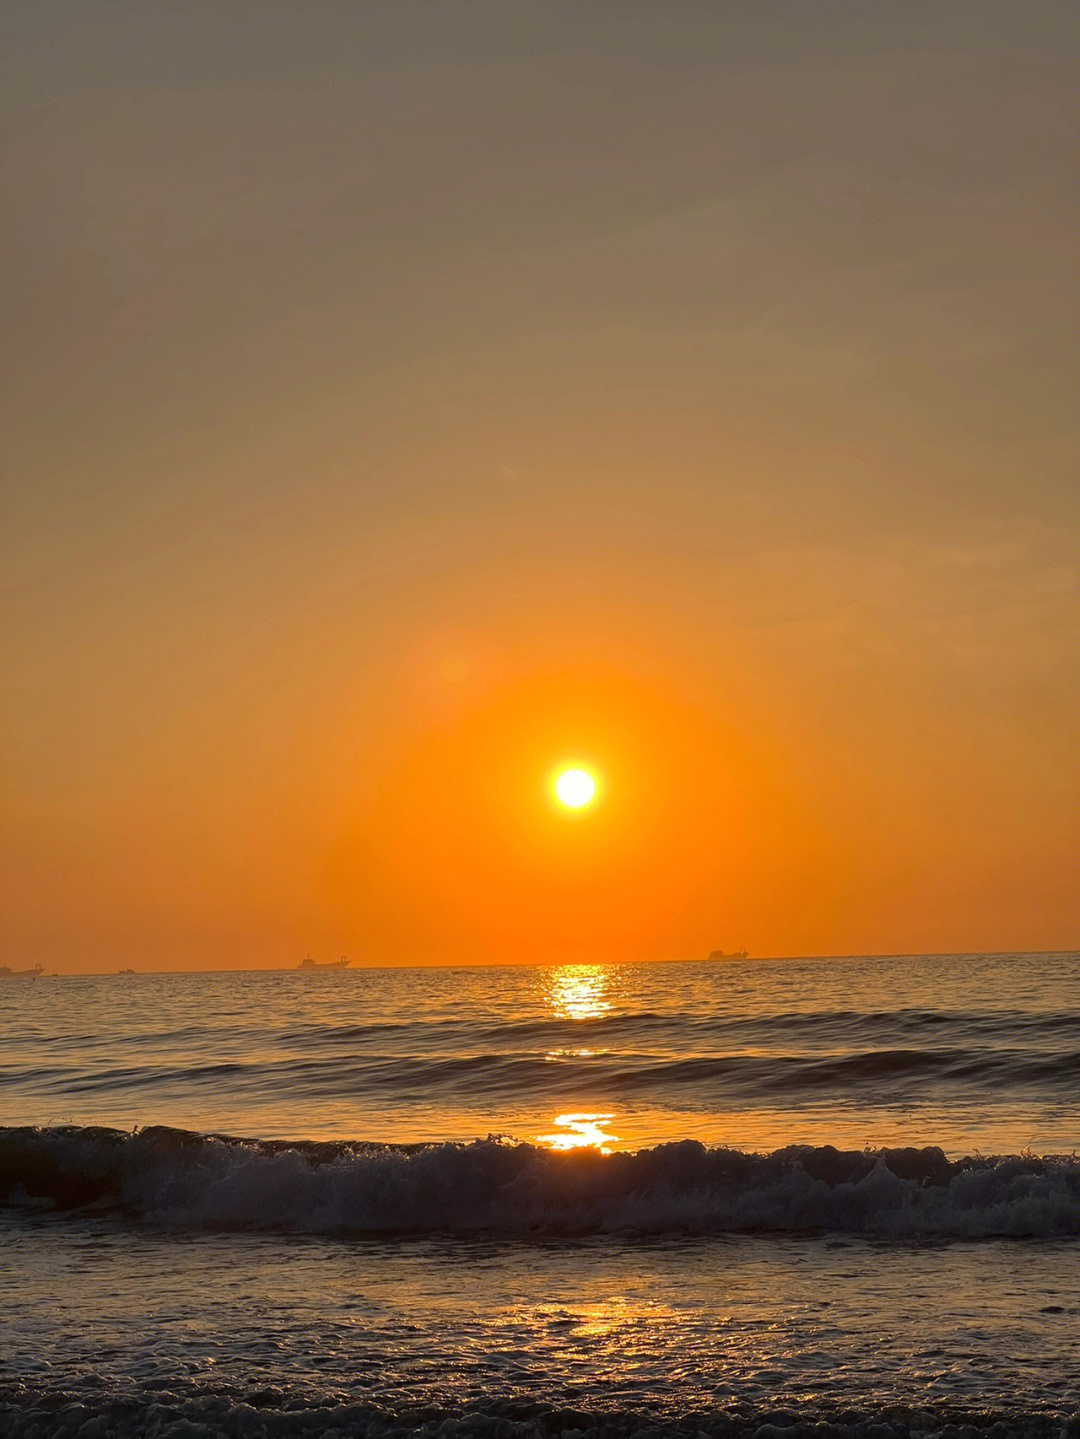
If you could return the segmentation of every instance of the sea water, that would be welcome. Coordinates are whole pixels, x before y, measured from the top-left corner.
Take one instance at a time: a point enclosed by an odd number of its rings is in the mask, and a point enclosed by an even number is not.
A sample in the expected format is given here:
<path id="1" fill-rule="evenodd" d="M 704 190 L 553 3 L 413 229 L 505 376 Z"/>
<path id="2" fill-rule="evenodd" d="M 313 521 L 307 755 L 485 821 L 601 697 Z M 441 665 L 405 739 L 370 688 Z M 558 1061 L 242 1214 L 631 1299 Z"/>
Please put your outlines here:
<path id="1" fill-rule="evenodd" d="M 679 1432 L 842 1435 L 1080 1433 L 1080 958 L 1075 955 L 987 955 L 645 965 L 97 976 L 5 981 L 0 1005 L 0 1432 L 23 1435 L 485 1434 Z"/>

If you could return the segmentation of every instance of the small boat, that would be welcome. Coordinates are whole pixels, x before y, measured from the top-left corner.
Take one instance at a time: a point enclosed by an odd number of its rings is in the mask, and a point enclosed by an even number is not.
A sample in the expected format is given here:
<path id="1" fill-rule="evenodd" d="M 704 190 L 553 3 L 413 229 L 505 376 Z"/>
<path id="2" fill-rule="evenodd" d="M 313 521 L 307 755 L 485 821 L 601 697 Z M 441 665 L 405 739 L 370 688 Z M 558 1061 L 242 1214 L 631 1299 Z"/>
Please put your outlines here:
<path id="1" fill-rule="evenodd" d="M 323 962 L 316 962 L 308 955 L 301 963 L 298 968 L 302 970 L 325 969 L 342 969 L 348 967 L 349 961 L 345 956 L 341 956 L 337 961 Z"/>
<path id="2" fill-rule="evenodd" d="M 15 970 L 6 965 L 0 966 L 0 979 L 6 978 L 35 979 L 44 974 L 44 968 L 38 964 L 30 968 Z"/>
<path id="3" fill-rule="evenodd" d="M 744 948 L 726 954 L 723 950 L 715 950 L 711 952 L 708 957 L 709 961 L 716 961 L 726 959 L 740 960 L 749 958 L 748 951 Z"/>

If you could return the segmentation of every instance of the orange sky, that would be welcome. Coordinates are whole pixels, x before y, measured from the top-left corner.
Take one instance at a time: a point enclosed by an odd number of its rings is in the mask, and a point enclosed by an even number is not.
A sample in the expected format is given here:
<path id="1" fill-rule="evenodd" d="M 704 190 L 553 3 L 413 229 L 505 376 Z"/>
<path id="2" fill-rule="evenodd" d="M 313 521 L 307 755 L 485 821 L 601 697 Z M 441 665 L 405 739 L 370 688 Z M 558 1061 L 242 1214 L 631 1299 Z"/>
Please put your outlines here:
<path id="1" fill-rule="evenodd" d="M 691 957 L 742 945 L 759 954 L 1075 947 L 1080 940 L 1080 535 L 1076 104 L 1080 19 L 1072 4 L 651 3 L 497 4 L 86 6 L 38 0 L 5 6 L 5 271 L 11 276 L 5 344 L 3 962 L 76 969 L 279 966 L 346 953 L 357 963 Z M 594 763 L 604 785 L 588 815 L 555 813 L 547 784 L 563 758 Z"/>

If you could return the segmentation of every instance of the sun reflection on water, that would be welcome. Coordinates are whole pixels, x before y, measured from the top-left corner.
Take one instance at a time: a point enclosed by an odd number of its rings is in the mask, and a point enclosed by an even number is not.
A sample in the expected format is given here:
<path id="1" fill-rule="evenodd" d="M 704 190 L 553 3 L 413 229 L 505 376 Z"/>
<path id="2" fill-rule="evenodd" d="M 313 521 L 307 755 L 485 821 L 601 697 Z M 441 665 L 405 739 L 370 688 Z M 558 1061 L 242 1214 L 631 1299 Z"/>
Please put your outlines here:
<path id="1" fill-rule="evenodd" d="M 541 983 L 543 1000 L 553 1018 L 572 1021 L 600 1020 L 614 1009 L 612 969 L 601 965 L 576 964 L 554 967 L 543 972 Z M 607 1154 L 617 1145 L 618 1137 L 605 1128 L 615 1115 L 583 1109 L 557 1114 L 551 1122 L 557 1132 L 536 1135 L 536 1142 L 557 1151 L 592 1150 Z M 569 1058 L 588 1060 L 608 1052 L 582 1046 L 551 1049 L 544 1057 L 553 1064 Z"/>
<path id="2" fill-rule="evenodd" d="M 603 965 L 568 965 L 553 968 L 545 972 L 543 979 L 545 998 L 553 1016 L 560 1019 L 583 1020 L 599 1018 L 613 1009 L 610 994 L 610 975 Z"/>
<path id="3" fill-rule="evenodd" d="M 591 1148 L 605 1154 L 611 1152 L 611 1146 L 617 1142 L 618 1136 L 606 1131 L 604 1126 L 615 1117 L 610 1113 L 586 1112 L 571 1112 L 555 1116 L 552 1122 L 561 1132 L 536 1136 L 538 1142 L 552 1149 L 563 1151 Z"/>
<path id="4" fill-rule="evenodd" d="M 616 1338 L 620 1346 L 623 1365 L 641 1345 L 636 1331 L 664 1322 L 678 1322 L 679 1317 L 670 1305 L 638 1296 L 612 1295 L 598 1301 L 584 1301 L 570 1305 L 542 1306 L 536 1312 L 537 1319 L 551 1328 L 570 1331 L 569 1338 L 573 1340 Z"/>

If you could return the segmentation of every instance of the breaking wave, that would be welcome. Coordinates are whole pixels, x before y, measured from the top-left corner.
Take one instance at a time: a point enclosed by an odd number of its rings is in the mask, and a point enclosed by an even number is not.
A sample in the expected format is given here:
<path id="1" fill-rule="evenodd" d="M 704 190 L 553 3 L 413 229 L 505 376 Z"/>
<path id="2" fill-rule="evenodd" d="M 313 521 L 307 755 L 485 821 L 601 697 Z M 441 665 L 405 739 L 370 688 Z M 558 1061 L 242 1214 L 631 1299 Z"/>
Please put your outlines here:
<path id="1" fill-rule="evenodd" d="M 470 1233 L 533 1236 L 603 1233 L 840 1233 L 896 1239 L 974 1239 L 1002 1236 L 1039 1238 L 1080 1235 L 1080 1159 L 1029 1155 L 949 1160 L 938 1147 L 843 1151 L 830 1147 L 791 1146 L 766 1155 L 705 1146 L 690 1139 L 632 1153 L 560 1152 L 495 1138 L 469 1143 L 406 1146 L 247 1140 L 162 1127 L 129 1132 L 98 1127 L 0 1128 L 0 1202 L 68 1210 L 88 1206 L 119 1211 L 138 1220 L 182 1229 L 243 1230 L 338 1235 Z"/>

